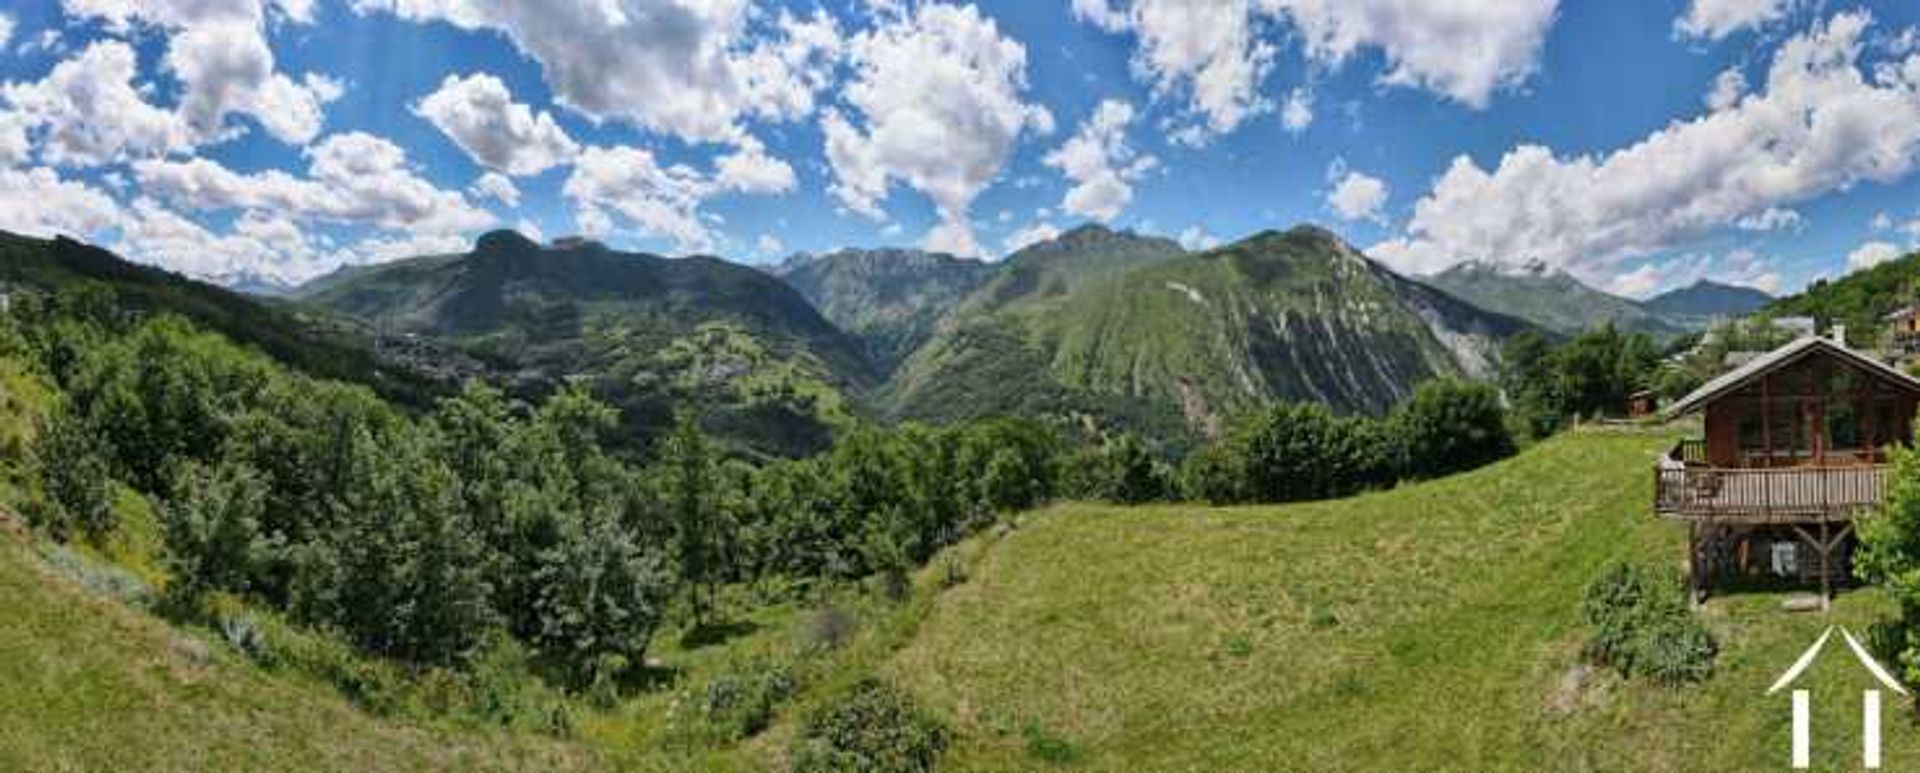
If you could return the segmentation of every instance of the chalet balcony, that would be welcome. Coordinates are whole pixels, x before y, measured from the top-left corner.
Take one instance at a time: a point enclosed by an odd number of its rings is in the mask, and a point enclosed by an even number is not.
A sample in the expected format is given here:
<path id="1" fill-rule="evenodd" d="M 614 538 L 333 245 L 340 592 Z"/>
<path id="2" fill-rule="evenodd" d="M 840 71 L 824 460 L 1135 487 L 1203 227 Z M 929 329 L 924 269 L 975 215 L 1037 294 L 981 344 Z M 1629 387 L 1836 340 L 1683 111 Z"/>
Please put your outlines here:
<path id="1" fill-rule="evenodd" d="M 1728 467 L 1709 465 L 1704 440 L 1683 440 L 1656 462 L 1655 509 L 1660 516 L 1685 520 L 1752 523 L 1795 523 L 1848 520 L 1881 504 L 1890 468 L 1877 453 L 1858 456 L 1828 455 L 1824 464 L 1766 465 L 1791 463 L 1757 458 L 1754 466 Z"/>

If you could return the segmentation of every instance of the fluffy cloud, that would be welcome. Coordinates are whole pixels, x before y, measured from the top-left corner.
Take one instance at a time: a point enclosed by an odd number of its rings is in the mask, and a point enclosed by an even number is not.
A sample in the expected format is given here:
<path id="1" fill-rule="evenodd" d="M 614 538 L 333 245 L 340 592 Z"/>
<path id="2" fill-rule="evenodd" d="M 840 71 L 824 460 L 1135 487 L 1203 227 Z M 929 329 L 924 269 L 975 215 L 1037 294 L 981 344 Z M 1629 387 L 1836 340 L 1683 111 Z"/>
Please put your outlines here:
<path id="1" fill-rule="evenodd" d="M 293 219 L 369 225 L 385 229 L 450 235 L 492 226 L 494 217 L 470 204 L 460 192 L 440 189 L 413 171 L 403 150 L 389 141 L 358 131 L 326 137 L 305 152 L 309 162 L 307 177 L 298 177 L 276 169 L 250 174 L 238 173 L 203 157 L 183 161 L 154 159 L 136 162 L 132 168 L 143 191 L 185 209 L 199 211 L 234 209 L 277 212 Z"/>
<path id="2" fill-rule="evenodd" d="M 1748 249 L 1736 249 L 1718 257 L 1705 253 L 1690 253 L 1662 260 L 1649 261 L 1623 273 L 1610 277 L 1589 276 L 1584 278 L 1614 294 L 1636 298 L 1644 298 L 1669 288 L 1685 286 L 1707 278 L 1720 283 L 1756 288 L 1773 295 L 1780 291 L 1782 278 L 1769 262 Z"/>
<path id="3" fill-rule="evenodd" d="M 1348 221 L 1365 220 L 1383 222 L 1382 208 L 1388 197 L 1388 187 L 1382 180 L 1356 171 L 1347 171 L 1337 177 L 1334 186 L 1327 196 L 1327 203 L 1339 217 Z"/>
<path id="4" fill-rule="evenodd" d="M 1715 79 L 1714 84 L 1704 101 L 1709 110 L 1720 111 L 1734 106 L 1746 92 L 1748 85 L 1744 74 L 1737 68 L 1730 68 L 1721 72 Z"/>
<path id="5" fill-rule="evenodd" d="M 1776 207 L 1770 207 L 1757 213 L 1740 218 L 1735 224 L 1740 230 L 1760 232 L 1799 228 L 1804 225 L 1805 219 L 1795 210 Z"/>
<path id="6" fill-rule="evenodd" d="M 1303 88 L 1296 88 L 1291 91 L 1281 107 L 1280 116 L 1283 128 L 1292 133 L 1298 133 L 1306 129 L 1312 122 L 1314 118 L 1312 103 L 1312 94 Z"/>
<path id="7" fill-rule="evenodd" d="M 606 234 L 613 226 L 607 211 L 617 213 L 648 235 L 669 238 L 682 250 L 704 251 L 712 248 L 714 240 L 697 211 L 701 201 L 714 192 L 714 185 L 692 169 L 682 166 L 661 167 L 648 150 L 630 147 L 586 147 L 564 185 L 563 194 L 580 208 L 575 217 L 583 230 L 591 234 Z"/>
<path id="8" fill-rule="evenodd" d="M 1871 22 L 1866 13 L 1842 13 L 1778 47 L 1762 92 L 1749 95 L 1734 106 L 1671 125 L 1626 148 L 1600 156 L 1559 157 L 1548 148 L 1527 144 L 1510 149 L 1491 172 L 1459 156 L 1416 207 L 1405 236 L 1374 247 L 1372 253 L 1405 270 L 1432 271 L 1463 260 L 1519 261 L 1538 258 L 1556 266 L 1584 268 L 1587 274 L 1604 273 L 1623 260 L 1665 249 L 1753 215 L 1865 181 L 1892 182 L 1920 164 L 1920 53 L 1900 62 L 1861 65 L 1862 36 Z"/>
<path id="9" fill-rule="evenodd" d="M 1556 11 L 1556 0 L 1515 0 L 1493 3 L 1470 0 L 1216 0 L 1210 3 L 1174 0 L 1074 0 L 1073 14 L 1110 32 L 1132 31 L 1139 41 L 1133 64 L 1160 96 L 1184 92 L 1210 133 L 1226 132 L 1271 105 L 1259 90 L 1274 61 L 1277 48 L 1260 34 L 1265 25 L 1291 23 L 1309 61 L 1336 68 L 1363 49 L 1378 50 L 1385 61 L 1381 82 L 1425 89 L 1478 109 L 1486 106 L 1496 91 L 1523 82 L 1533 71 Z"/>
<path id="10" fill-rule="evenodd" d="M 183 86 L 177 112 L 199 141 L 212 142 L 232 135 L 225 119 L 238 113 L 250 116 L 271 134 L 286 143 L 304 145 L 317 136 L 323 123 L 323 105 L 340 95 L 340 85 L 313 73 L 298 81 L 278 70 L 266 36 L 268 6 L 261 0 L 65 0 L 64 5 L 69 16 L 102 19 L 110 28 L 125 31 L 140 27 L 158 29 L 168 37 L 165 65 Z M 281 17 L 295 22 L 310 19 L 310 5 L 303 2 L 281 2 L 274 5 Z"/>
<path id="11" fill-rule="evenodd" d="M 1889 242 L 1875 240 L 1863 243 L 1847 255 L 1847 269 L 1853 271 L 1868 268 L 1901 256 L 1902 251 L 1898 245 Z"/>
<path id="12" fill-rule="evenodd" d="M 518 207 L 521 194 L 519 190 L 509 177 L 497 172 L 486 172 L 476 179 L 469 191 L 478 198 L 490 198 L 512 207 Z"/>
<path id="13" fill-rule="evenodd" d="M 1188 250 L 1205 250 L 1214 248 L 1221 243 L 1220 239 L 1197 224 L 1183 229 L 1177 236 L 1177 241 Z"/>
<path id="14" fill-rule="evenodd" d="M 1017 230 L 1007 236 L 1003 243 L 1003 253 L 1009 255 L 1034 244 L 1058 237 L 1061 232 L 1059 228 L 1045 221 L 1039 221 Z"/>
<path id="15" fill-rule="evenodd" d="M 546 111 L 536 112 L 528 105 L 515 102 L 505 84 L 492 74 L 478 73 L 464 77 L 449 75 L 438 89 L 414 106 L 414 112 L 435 125 L 483 167 L 510 175 L 531 175 L 568 162 L 578 151 L 578 146 Z"/>
<path id="16" fill-rule="evenodd" d="M 1712 40 L 1716 40 L 1743 29 L 1756 28 L 1784 16 L 1788 11 L 1792 0 L 1692 0 L 1686 13 L 1674 22 L 1674 30 L 1682 36 Z"/>
<path id="17" fill-rule="evenodd" d="M 0 48 L 4 48 L 12 39 L 15 28 L 15 20 L 9 15 L 0 12 Z"/>
<path id="18" fill-rule="evenodd" d="M 752 10 L 746 1 L 624 0 L 617 2 L 525 2 L 521 0 L 355 0 L 353 8 L 362 13 L 382 11 L 413 21 L 443 20 L 461 28 L 498 31 L 539 65 L 558 103 L 596 120 L 611 119 L 697 141 L 737 141 L 743 118 L 797 119 L 812 113 L 815 94 L 829 82 L 840 41 L 834 22 L 823 12 L 801 18 L 783 10 L 776 18 Z"/>
<path id="19" fill-rule="evenodd" d="M 748 193 L 784 193 L 792 191 L 797 185 L 794 171 L 786 162 L 768 155 L 759 142 L 749 139 L 738 149 L 715 159 L 717 170 L 717 181 L 723 188 Z"/>
<path id="20" fill-rule="evenodd" d="M 171 112 L 149 104 L 136 84 L 137 62 L 133 47 L 118 41 L 103 41 L 56 65 L 41 82 L 0 84 L 0 97 L 14 111 L 13 130 L 39 134 L 39 155 L 44 162 L 64 166 L 92 166 L 187 149 L 191 143 L 186 125 Z M 9 141 L 7 155 L 24 158 L 25 134 Z"/>
<path id="21" fill-rule="evenodd" d="M 1154 157 L 1140 155 L 1126 142 L 1125 131 L 1134 118 L 1133 108 L 1127 102 L 1109 99 L 1102 102 L 1071 138 L 1043 158 L 1044 163 L 1061 171 L 1074 185 L 1065 195 L 1062 206 L 1065 212 L 1110 222 L 1132 199 L 1131 183 L 1158 164 Z"/>
<path id="22" fill-rule="evenodd" d="M 41 237 L 64 235 L 84 237 L 117 225 L 121 209 L 111 196 L 80 181 L 62 178 L 56 171 L 47 168 L 19 169 L 0 168 L 0 229 Z"/>
<path id="23" fill-rule="evenodd" d="M 925 247 L 965 255 L 981 253 L 967 215 L 974 198 L 1003 168 L 1017 139 L 1026 131 L 1050 132 L 1052 118 L 1042 106 L 1024 102 L 1026 51 L 1020 43 L 1001 35 L 997 25 L 973 7 L 926 4 L 909 13 L 893 16 L 850 40 L 849 62 L 854 74 L 842 94 L 853 115 L 831 108 L 823 120 L 827 157 L 836 178 L 830 189 L 849 209 L 880 219 L 880 202 L 895 179 L 932 199 L 942 221 L 926 237 Z"/>

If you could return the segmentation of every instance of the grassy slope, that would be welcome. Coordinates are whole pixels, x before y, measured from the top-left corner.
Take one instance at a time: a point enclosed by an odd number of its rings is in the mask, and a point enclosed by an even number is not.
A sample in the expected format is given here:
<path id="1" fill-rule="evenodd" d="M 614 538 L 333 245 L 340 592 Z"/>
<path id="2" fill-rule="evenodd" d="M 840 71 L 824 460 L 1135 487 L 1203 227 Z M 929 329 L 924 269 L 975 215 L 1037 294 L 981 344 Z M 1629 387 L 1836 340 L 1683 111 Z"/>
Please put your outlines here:
<path id="1" fill-rule="evenodd" d="M 1748 769 L 1780 766 L 1785 759 L 1788 701 L 1760 697 L 1767 684 L 1830 622 L 1861 630 L 1890 610 L 1884 598 L 1869 590 L 1846 594 L 1830 615 L 1780 613 L 1777 595 L 1755 594 L 1712 601 L 1705 613 L 1724 644 L 1718 674 L 1704 687 L 1676 690 L 1622 682 L 1608 673 L 1576 678 L 1581 587 L 1609 559 L 1636 556 L 1678 562 L 1682 529 L 1650 516 L 1647 465 L 1668 436 L 1581 433 L 1546 443 L 1511 461 L 1475 473 L 1344 501 L 1247 509 L 1061 507 L 1039 515 L 990 553 L 970 583 L 946 594 L 916 640 L 890 663 L 889 671 L 953 720 L 960 740 L 948 760 L 954 770 L 1043 768 L 1037 745 L 1094 769 Z M 1857 760 L 1858 679 L 1838 650 L 1816 668 L 1816 760 Z M 1920 760 L 1920 730 L 1894 716 L 1889 718 L 1888 763 Z"/>
<path id="2" fill-rule="evenodd" d="M 578 747 L 533 738 L 511 739 L 442 731 L 377 720 L 349 706 L 328 688 L 262 672 L 221 645 L 202 642 L 147 615 L 87 593 L 44 569 L 17 535 L 0 536 L 0 654 L 0 770 L 224 770 L 551 769 L 584 767 L 592 758 Z"/>

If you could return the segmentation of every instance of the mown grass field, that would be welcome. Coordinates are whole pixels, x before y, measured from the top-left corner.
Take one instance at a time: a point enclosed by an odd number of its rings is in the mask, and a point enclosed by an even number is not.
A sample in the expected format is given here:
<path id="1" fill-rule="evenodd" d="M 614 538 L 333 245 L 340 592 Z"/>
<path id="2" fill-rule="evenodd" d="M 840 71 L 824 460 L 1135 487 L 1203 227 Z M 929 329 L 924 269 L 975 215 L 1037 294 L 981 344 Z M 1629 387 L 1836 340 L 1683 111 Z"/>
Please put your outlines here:
<path id="1" fill-rule="evenodd" d="M 1021 770 L 1061 766 L 1105 770 L 1750 770 L 1786 768 L 1790 706 L 1785 695 L 1764 698 L 1764 689 L 1830 623 L 1862 631 L 1892 609 L 1872 590 L 1843 594 L 1829 615 L 1782 612 L 1778 593 L 1714 599 L 1703 612 L 1723 644 L 1716 675 L 1702 686 L 1675 689 L 1627 681 L 1579 666 L 1583 585 L 1611 560 L 1636 557 L 1675 564 L 1684 558 L 1682 528 L 1651 517 L 1649 464 L 1671 435 L 1585 432 L 1546 442 L 1515 459 L 1466 475 L 1341 501 L 1256 508 L 1062 506 L 1033 515 L 985 559 L 971 582 L 944 595 L 914 641 L 886 669 L 949 719 L 958 733 L 946 767 L 957 770 Z M 1842 648 L 1833 648 L 1808 678 L 1816 693 L 1815 760 L 1835 768 L 1858 767 L 1859 674 Z M 1890 702 L 1886 758 L 1894 768 L 1920 765 L 1920 728 Z"/>

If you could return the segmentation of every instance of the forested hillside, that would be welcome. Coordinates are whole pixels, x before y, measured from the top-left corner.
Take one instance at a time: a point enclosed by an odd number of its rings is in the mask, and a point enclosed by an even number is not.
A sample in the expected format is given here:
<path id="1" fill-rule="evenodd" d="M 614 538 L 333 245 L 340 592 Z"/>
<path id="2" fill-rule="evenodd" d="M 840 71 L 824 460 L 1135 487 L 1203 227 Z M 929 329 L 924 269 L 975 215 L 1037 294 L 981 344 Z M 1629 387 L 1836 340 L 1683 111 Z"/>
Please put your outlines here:
<path id="1" fill-rule="evenodd" d="M 623 442 L 644 449 L 669 426 L 675 404 L 696 406 L 708 428 L 732 444 L 761 454 L 800 455 L 824 449 L 834 427 L 855 412 L 850 400 L 872 386 L 874 378 L 858 342 L 826 321 L 799 293 L 761 272 L 712 258 L 671 259 L 617 251 L 583 240 L 545 248 L 516 233 L 503 231 L 484 235 L 470 253 L 412 259 L 341 273 L 301 289 L 299 300 L 359 319 L 386 333 L 416 335 L 448 341 L 509 373 L 517 394 L 538 396 L 565 382 L 583 382 L 620 410 Z"/>
<path id="2" fill-rule="evenodd" d="M 113 288 L 113 300 L 96 300 L 97 305 L 119 307 L 134 313 L 173 313 L 259 349 L 292 366 L 315 375 L 364 383 L 391 397 L 420 404 L 455 387 L 416 369 L 377 359 L 371 334 L 318 315 L 249 297 L 156 268 L 128 262 L 103 249 L 64 238 L 41 240 L 0 231 L 0 292 L 36 291 L 49 292 L 90 285 Z"/>
<path id="3" fill-rule="evenodd" d="M 1861 345 L 1871 345 L 1877 342 L 1884 325 L 1882 318 L 1893 311 L 1920 302 L 1920 253 L 1912 253 L 1835 279 L 1817 279 L 1802 292 L 1781 298 L 1766 307 L 1765 312 L 1772 315 L 1797 315 L 1814 317 L 1824 323 L 1839 323 L 1847 326 L 1850 340 Z"/>

